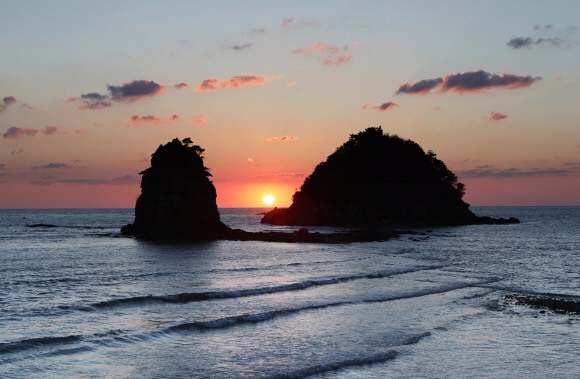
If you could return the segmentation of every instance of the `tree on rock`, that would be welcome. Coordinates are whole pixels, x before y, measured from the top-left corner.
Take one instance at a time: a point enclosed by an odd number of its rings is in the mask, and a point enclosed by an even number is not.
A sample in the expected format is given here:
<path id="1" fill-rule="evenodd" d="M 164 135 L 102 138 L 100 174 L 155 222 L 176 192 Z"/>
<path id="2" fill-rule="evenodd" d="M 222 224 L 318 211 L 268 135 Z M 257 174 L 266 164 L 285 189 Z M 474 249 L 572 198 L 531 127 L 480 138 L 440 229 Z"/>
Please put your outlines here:
<path id="1" fill-rule="evenodd" d="M 191 240 L 220 238 L 224 234 L 230 229 L 221 222 L 216 201 L 217 194 L 214 185 L 209 179 L 211 175 L 208 168 L 203 165 L 203 150 L 200 146 L 194 145 L 190 138 L 186 138 L 182 141 L 176 138 L 165 145 L 161 145 L 151 157 L 151 167 L 142 171 L 141 194 L 136 202 L 134 223 L 121 228 L 123 234 L 133 235 L 147 239 Z"/>
<path id="2" fill-rule="evenodd" d="M 458 179 L 432 151 L 425 152 L 417 143 L 384 133 L 381 127 L 372 127 L 353 135 L 323 162 L 319 164 L 294 195 L 292 205 L 286 209 L 276 209 L 264 215 L 262 222 L 281 225 L 361 225 L 379 223 L 410 224 L 471 224 L 477 217 L 468 209 L 469 205 L 462 200 L 466 188 Z"/>

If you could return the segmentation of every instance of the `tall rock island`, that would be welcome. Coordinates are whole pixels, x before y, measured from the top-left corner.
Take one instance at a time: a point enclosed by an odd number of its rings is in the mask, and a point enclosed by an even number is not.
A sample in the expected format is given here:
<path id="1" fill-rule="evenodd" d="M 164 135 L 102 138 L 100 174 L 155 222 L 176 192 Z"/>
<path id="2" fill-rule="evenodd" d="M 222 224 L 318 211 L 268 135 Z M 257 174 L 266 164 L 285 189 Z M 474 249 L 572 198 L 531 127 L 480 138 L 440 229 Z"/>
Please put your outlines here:
<path id="1" fill-rule="evenodd" d="M 203 149 L 199 146 L 193 144 L 189 137 L 182 141 L 175 139 L 164 145 L 160 145 L 151 158 L 151 167 L 142 171 L 141 194 L 136 202 L 134 223 L 124 226 L 121 230 L 122 234 L 135 236 L 146 239 L 159 240 L 192 240 L 221 238 L 229 233 L 230 229 L 221 222 L 216 201 L 217 196 L 215 187 L 208 177 L 212 175 L 203 163 Z"/>
<path id="2" fill-rule="evenodd" d="M 275 209 L 265 214 L 261 222 L 276 225 L 300 225 L 361 226 L 374 224 L 419 226 L 424 225 L 457 225 L 519 222 L 511 217 L 509 220 L 475 216 L 469 209 L 469 205 L 462 200 L 466 188 L 432 151 L 425 152 L 417 143 L 384 133 L 381 128 L 372 127 L 353 135 L 323 162 L 319 164 L 294 195 L 290 208 Z"/>

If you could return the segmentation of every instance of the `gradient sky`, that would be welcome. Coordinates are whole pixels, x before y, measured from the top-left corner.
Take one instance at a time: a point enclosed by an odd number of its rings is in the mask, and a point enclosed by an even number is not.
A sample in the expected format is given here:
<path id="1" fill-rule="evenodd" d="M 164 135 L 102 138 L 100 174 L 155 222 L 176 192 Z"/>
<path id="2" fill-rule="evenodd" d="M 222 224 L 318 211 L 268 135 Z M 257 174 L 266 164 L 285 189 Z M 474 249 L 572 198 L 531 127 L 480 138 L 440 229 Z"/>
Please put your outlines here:
<path id="1" fill-rule="evenodd" d="M 276 197 L 276 206 L 289 206 L 293 192 L 312 170 L 352 134 L 371 126 L 382 126 L 384 131 L 419 143 L 425 151 L 432 149 L 467 186 L 466 201 L 473 205 L 580 205 L 580 2 L 576 1 L 243 1 L 90 1 L 49 1 L 0 1 L 0 208 L 89 207 L 134 207 L 142 172 L 156 148 L 174 138 L 190 138 L 205 149 L 205 164 L 211 169 L 220 207 L 263 206 L 262 197 L 269 192 Z"/>

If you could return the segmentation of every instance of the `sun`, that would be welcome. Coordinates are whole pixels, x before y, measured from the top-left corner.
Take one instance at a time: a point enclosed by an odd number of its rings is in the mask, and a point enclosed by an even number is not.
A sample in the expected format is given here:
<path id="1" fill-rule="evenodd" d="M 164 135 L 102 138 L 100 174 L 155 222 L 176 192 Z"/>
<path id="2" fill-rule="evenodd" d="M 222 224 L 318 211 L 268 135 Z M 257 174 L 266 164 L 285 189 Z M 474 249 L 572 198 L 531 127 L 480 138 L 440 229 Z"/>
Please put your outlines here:
<path id="1" fill-rule="evenodd" d="M 273 195 L 268 194 L 263 197 L 263 201 L 266 205 L 270 205 L 274 203 L 275 199 Z"/>

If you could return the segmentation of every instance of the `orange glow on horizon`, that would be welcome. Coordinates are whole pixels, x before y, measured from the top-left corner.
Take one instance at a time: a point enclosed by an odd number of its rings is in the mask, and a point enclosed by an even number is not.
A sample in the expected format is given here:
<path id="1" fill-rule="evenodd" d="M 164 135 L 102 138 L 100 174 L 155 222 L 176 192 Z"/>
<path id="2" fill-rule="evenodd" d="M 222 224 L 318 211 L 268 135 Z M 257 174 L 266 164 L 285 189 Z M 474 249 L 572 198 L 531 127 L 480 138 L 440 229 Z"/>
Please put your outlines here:
<path id="1" fill-rule="evenodd" d="M 265 207 L 264 194 L 272 196 L 277 207 L 289 207 L 292 201 L 292 196 L 301 183 L 232 183 L 226 182 L 218 183 L 214 182 L 218 195 L 217 200 L 218 208 L 252 208 L 254 207 L 261 208 Z"/>

